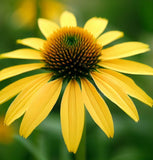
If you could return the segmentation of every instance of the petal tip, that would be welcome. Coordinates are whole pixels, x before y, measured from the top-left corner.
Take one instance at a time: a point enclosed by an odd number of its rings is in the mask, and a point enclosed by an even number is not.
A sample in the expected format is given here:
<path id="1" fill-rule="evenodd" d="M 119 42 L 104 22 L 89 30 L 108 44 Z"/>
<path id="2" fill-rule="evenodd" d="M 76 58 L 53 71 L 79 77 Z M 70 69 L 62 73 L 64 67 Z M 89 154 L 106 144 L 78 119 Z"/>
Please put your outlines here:
<path id="1" fill-rule="evenodd" d="M 114 131 L 112 132 L 110 132 L 106 134 L 107 133 L 105 133 L 108 138 L 113 138 L 114 136 Z"/>
<path id="2" fill-rule="evenodd" d="M 105 22 L 105 25 L 109 24 L 108 23 L 108 19 L 99 17 L 93 17 L 96 18 L 98 20 L 102 21 L 100 22 Z"/>
<path id="3" fill-rule="evenodd" d="M 114 138 L 114 134 L 110 136 L 110 138 Z"/>
<path id="4" fill-rule="evenodd" d="M 145 49 L 147 50 L 145 51 L 150 51 L 150 46 L 147 44 L 142 43 L 142 44 L 144 48 Z"/>
<path id="5" fill-rule="evenodd" d="M 97 17 L 92 17 L 100 20 L 101 20 L 101 19 L 106 21 L 107 23 L 108 21 L 108 19 L 107 18 Z"/>
<path id="6" fill-rule="evenodd" d="M 139 117 L 137 117 L 133 120 L 136 122 L 140 121 L 139 120 Z"/>
<path id="7" fill-rule="evenodd" d="M 150 102 L 149 100 L 147 104 L 149 107 L 153 107 L 153 99 L 152 98 Z"/>
<path id="8" fill-rule="evenodd" d="M 151 47 L 149 45 L 146 47 L 146 51 L 150 51 L 152 49 L 148 48 Z"/>
<path id="9" fill-rule="evenodd" d="M 37 22 L 38 20 L 38 25 L 40 25 L 40 23 L 46 20 L 48 20 L 43 18 L 38 18 Z"/>
<path id="10" fill-rule="evenodd" d="M 9 119 L 5 117 L 4 122 L 5 125 L 8 126 L 11 124 L 8 120 Z"/>
<path id="11" fill-rule="evenodd" d="M 142 48 L 146 51 L 143 52 L 150 51 L 150 46 L 147 44 L 140 42 L 137 43 L 141 44 Z"/>
<path id="12" fill-rule="evenodd" d="M 41 28 L 41 25 L 44 20 L 43 18 L 38 18 L 37 23 L 38 23 L 38 27 Z"/>
<path id="13" fill-rule="evenodd" d="M 28 138 L 28 135 L 25 133 L 24 133 L 22 128 L 20 128 L 19 133 L 19 135 L 26 139 Z"/>
<path id="14" fill-rule="evenodd" d="M 38 18 L 38 21 L 44 20 L 44 18 L 40 18 L 42 17 Z"/>
<path id="15" fill-rule="evenodd" d="M 110 138 L 113 138 L 114 136 L 114 129 L 110 134 Z"/>
<path id="16" fill-rule="evenodd" d="M 66 10 L 61 13 L 63 14 L 71 14 L 73 13 L 67 10 Z"/>
<path id="17" fill-rule="evenodd" d="M 124 32 L 121 32 L 120 30 L 120 37 L 124 37 Z"/>
<path id="18" fill-rule="evenodd" d="M 23 40 L 20 39 L 16 40 L 16 42 L 17 44 L 21 44 L 23 42 L 21 41 Z"/>
<path id="19" fill-rule="evenodd" d="M 68 151 L 74 154 L 76 154 L 77 150 L 78 149 L 68 149 Z"/>
<path id="20" fill-rule="evenodd" d="M 2 54 L 0 54 L 0 59 L 6 58 L 5 57 L 4 58 Z"/>
<path id="21" fill-rule="evenodd" d="M 66 10 L 61 14 L 60 19 L 60 26 L 63 27 L 70 27 L 71 26 L 76 27 L 77 25 L 77 21 L 75 15 L 73 13 Z"/>
<path id="22" fill-rule="evenodd" d="M 131 114 L 131 118 L 136 122 L 140 121 L 139 120 L 139 117 L 138 112 L 134 112 L 136 113 L 133 113 L 133 117 Z"/>
<path id="23" fill-rule="evenodd" d="M 26 139 L 28 138 L 28 135 L 24 135 L 23 133 L 22 137 Z"/>

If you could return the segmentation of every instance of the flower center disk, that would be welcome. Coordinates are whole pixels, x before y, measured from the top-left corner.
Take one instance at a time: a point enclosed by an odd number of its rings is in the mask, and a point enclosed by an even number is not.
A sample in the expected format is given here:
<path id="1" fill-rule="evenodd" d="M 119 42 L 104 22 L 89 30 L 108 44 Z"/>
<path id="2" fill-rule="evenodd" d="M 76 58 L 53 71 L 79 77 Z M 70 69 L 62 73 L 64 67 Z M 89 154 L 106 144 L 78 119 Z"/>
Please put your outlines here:
<path id="1" fill-rule="evenodd" d="M 82 28 L 78 27 L 64 27 L 60 29 L 59 29 L 52 34 L 47 40 L 44 45 L 44 49 L 42 50 L 44 58 L 44 60 L 46 64 L 46 69 L 48 69 L 53 72 L 57 77 L 71 78 L 86 77 L 90 72 L 94 70 L 98 67 L 97 63 L 100 61 L 98 60 L 101 51 L 103 47 L 96 43 L 96 39 L 88 32 Z"/>

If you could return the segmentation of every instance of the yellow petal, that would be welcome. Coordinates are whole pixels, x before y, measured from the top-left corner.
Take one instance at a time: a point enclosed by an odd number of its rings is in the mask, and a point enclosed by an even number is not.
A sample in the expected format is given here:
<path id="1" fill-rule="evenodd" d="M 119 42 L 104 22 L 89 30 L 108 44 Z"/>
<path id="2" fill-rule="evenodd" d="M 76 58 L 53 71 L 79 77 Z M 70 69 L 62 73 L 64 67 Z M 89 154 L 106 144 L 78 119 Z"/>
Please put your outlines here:
<path id="1" fill-rule="evenodd" d="M 18 75 L 22 73 L 34 70 L 39 69 L 43 67 L 44 67 L 45 64 L 43 63 L 34 63 L 30 64 L 26 64 L 18 65 L 6 68 L 0 71 L 0 81 L 4 80 L 11 77 Z"/>
<path id="2" fill-rule="evenodd" d="M 38 20 L 38 24 L 41 31 L 46 38 L 48 38 L 52 33 L 58 29 L 59 29 L 59 26 L 55 23 L 46 19 L 40 18 Z"/>
<path id="3" fill-rule="evenodd" d="M 107 76 L 107 78 L 112 79 L 115 83 L 120 84 L 121 88 L 128 94 L 133 97 L 136 98 L 141 101 L 145 103 L 150 106 L 152 106 L 153 104 L 153 99 L 150 97 L 138 86 L 136 84 L 132 79 L 124 75 L 114 71 L 106 69 L 102 69 L 101 72 Z"/>
<path id="4" fill-rule="evenodd" d="M 38 38 L 24 38 L 26 39 L 21 39 L 17 40 L 17 43 L 27 46 L 28 46 L 35 49 L 40 50 L 42 49 L 45 42 L 45 40 Z"/>
<path id="5" fill-rule="evenodd" d="M 84 27 L 84 29 L 85 29 L 89 32 L 96 38 L 104 31 L 107 25 L 108 22 L 109 21 L 103 18 L 98 18 L 94 17 L 90 19 L 86 22 L 86 23 Z"/>
<path id="6" fill-rule="evenodd" d="M 60 78 L 59 80 L 55 80 L 50 82 L 46 84 L 41 88 L 37 92 L 33 97 L 32 96 L 31 102 L 28 107 L 28 109 L 25 114 L 22 121 L 20 128 L 20 135 L 26 138 L 30 135 L 33 130 L 46 118 L 52 109 L 58 98 L 62 87 L 62 81 Z"/>
<path id="7" fill-rule="evenodd" d="M 105 133 L 108 137 L 113 137 L 114 133 L 113 122 L 111 114 L 106 104 L 102 98 L 96 90 L 94 86 L 87 80 L 86 79 L 82 79 L 81 82 L 82 89 L 82 93 L 84 101 L 85 104 L 88 111 L 93 119 L 97 124 Z"/>
<path id="8" fill-rule="evenodd" d="M 60 113 L 61 117 L 61 124 L 63 137 L 69 152 L 77 153 L 76 152 L 77 150 L 81 139 L 84 125 L 84 106 L 82 98 L 82 94 L 80 88 L 78 84 L 75 80 L 71 80 L 65 90 L 62 100 L 61 105 L 61 109 Z"/>
<path id="9" fill-rule="evenodd" d="M 23 78 L 19 80 L 16 80 L 18 81 L 12 83 L 4 88 L 0 91 L 0 104 L 4 103 L 5 102 L 13 97 L 17 94 L 27 85 L 36 78 L 39 77 L 39 74 L 35 75 L 29 77 Z"/>
<path id="10" fill-rule="evenodd" d="M 41 60 L 44 58 L 40 55 L 43 54 L 39 51 L 38 51 L 31 49 L 19 49 L 17 50 L 12 51 L 10 52 L 4 53 L 0 55 L 0 58 L 10 58 L 25 59 L 35 59 L 38 60 L 36 59 Z"/>
<path id="11" fill-rule="evenodd" d="M 106 76 L 100 73 L 96 72 L 92 74 L 92 76 L 95 82 L 98 87 L 106 97 L 107 97 L 113 102 L 117 105 L 126 113 L 133 119 L 136 121 L 140 120 L 139 119 L 137 111 L 135 107 L 135 106 L 132 101 L 127 95 L 121 88 L 120 86 L 115 83 L 114 83 L 113 79 L 110 79 Z"/>
<path id="12" fill-rule="evenodd" d="M 150 50 L 148 45 L 145 44 L 140 42 L 123 42 L 125 43 L 118 44 L 113 46 L 106 49 L 104 49 L 102 50 L 102 54 L 101 59 L 104 60 L 110 60 L 114 59 L 127 57 L 142 53 L 143 53 Z"/>
<path id="13" fill-rule="evenodd" d="M 50 74 L 46 73 L 39 74 L 39 77 L 35 78 L 35 80 L 31 81 L 23 90 L 15 99 L 10 106 L 6 114 L 5 119 L 5 124 L 8 125 L 9 125 L 18 118 L 23 115 L 26 110 L 28 109 L 28 105 L 27 105 L 30 101 L 33 95 L 44 85 L 48 82 L 51 77 Z"/>
<path id="14" fill-rule="evenodd" d="M 136 74 L 149 75 L 153 75 L 153 68 L 147 65 L 140 63 L 128 60 L 118 59 L 115 60 L 103 61 L 98 64 L 106 68 L 107 68 L 121 72 L 131 74 Z"/>
<path id="15" fill-rule="evenodd" d="M 97 43 L 103 46 L 104 46 L 120 38 L 124 36 L 124 33 L 119 31 L 110 31 L 108 32 L 107 32 L 103 34 L 97 39 Z"/>
<path id="16" fill-rule="evenodd" d="M 75 17 L 74 14 L 70 13 L 72 12 L 64 11 L 61 15 L 60 19 L 60 23 L 61 27 L 76 27 L 77 26 L 77 22 Z"/>

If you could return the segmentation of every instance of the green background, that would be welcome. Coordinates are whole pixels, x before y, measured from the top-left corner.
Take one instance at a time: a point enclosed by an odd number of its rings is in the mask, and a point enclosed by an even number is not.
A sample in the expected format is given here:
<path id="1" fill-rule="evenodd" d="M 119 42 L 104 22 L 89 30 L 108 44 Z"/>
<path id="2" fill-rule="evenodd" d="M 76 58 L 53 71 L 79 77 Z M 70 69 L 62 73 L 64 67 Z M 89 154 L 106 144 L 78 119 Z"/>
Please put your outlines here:
<path id="1" fill-rule="evenodd" d="M 27 140 L 24 139 L 18 136 L 18 131 L 21 118 L 11 125 L 16 128 L 16 134 L 12 143 L 10 144 L 0 144 L 0 160 L 70 160 L 74 159 L 85 160 L 83 159 L 92 160 L 153 160 L 153 109 L 142 103 L 134 99 L 133 100 L 139 113 L 140 120 L 137 124 L 115 105 L 105 98 L 113 117 L 115 130 L 115 134 L 113 139 L 108 139 L 100 129 L 93 121 L 86 111 L 86 118 L 85 129 L 80 146 L 76 155 L 71 154 L 67 150 L 63 140 L 60 127 L 59 106 L 57 104 L 51 113 L 32 134 Z M 66 9 L 73 12 L 76 16 L 79 26 L 83 26 L 88 19 L 94 16 L 107 18 L 109 21 L 106 31 L 113 30 L 119 30 L 125 32 L 125 37 L 112 44 L 129 41 L 140 41 L 150 45 L 151 51 L 137 56 L 130 57 L 130 59 L 145 63 L 153 67 L 153 0 L 91 0 L 75 0 L 77 1 L 70 0 L 60 1 L 67 6 Z M 20 39 L 28 37 L 42 37 L 37 25 L 37 24 L 32 28 L 25 27 L 20 27 L 12 22 L 12 15 L 16 7 L 18 1 L 14 0 L 2 0 L 0 3 L 0 53 L 11 51 L 23 47 L 16 44 L 16 39 Z M 153 98 L 153 80 L 152 76 L 128 75 L 135 80 L 138 85 L 148 93 Z M 21 64 L 30 62 L 26 60 L 6 59 L 4 60 L 0 60 L 0 69 L 17 64 Z M 30 73 L 17 76 L 1 82 L 0 85 L 0 89 L 17 79 L 33 73 L 32 71 Z M 8 107 L 12 100 L 9 101 L 0 106 L 0 115 L 4 115 Z"/>

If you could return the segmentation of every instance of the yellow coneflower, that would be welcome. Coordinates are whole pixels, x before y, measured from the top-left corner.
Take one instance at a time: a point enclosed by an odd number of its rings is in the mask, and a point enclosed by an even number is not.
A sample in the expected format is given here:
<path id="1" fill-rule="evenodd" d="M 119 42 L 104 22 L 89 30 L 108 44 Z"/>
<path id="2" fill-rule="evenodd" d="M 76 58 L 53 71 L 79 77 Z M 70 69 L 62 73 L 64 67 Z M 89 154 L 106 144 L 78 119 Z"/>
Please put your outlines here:
<path id="1" fill-rule="evenodd" d="M 4 117 L 0 116 L 0 144 L 7 144 L 12 142 L 14 134 L 15 134 L 15 132 L 13 127 L 9 127 L 4 124 Z"/>
<path id="2" fill-rule="evenodd" d="M 145 52 L 149 50 L 149 46 L 140 42 L 126 42 L 104 49 L 103 47 L 115 40 L 123 36 L 123 33 L 119 31 L 110 31 L 102 34 L 106 27 L 108 22 L 106 19 L 94 17 L 88 20 L 85 24 L 83 28 L 77 26 L 77 22 L 75 16 L 71 13 L 65 10 L 60 17 L 60 26 L 55 23 L 45 19 L 39 18 L 38 24 L 41 31 L 46 38 L 46 40 L 35 38 L 29 38 L 18 40 L 18 43 L 28 46 L 32 48 L 19 49 L 8 53 L 1 54 L 0 58 L 9 58 L 32 59 L 40 60 L 38 63 L 24 64 L 6 68 L 0 71 L 0 80 L 3 80 L 25 72 L 38 69 L 42 69 L 46 70 L 45 73 L 38 74 L 21 79 L 9 85 L 0 91 L 0 104 L 6 101 L 17 94 L 18 95 L 9 108 L 6 114 L 5 123 L 9 125 L 18 118 L 24 115 L 20 128 L 20 135 L 27 138 L 31 133 L 48 115 L 52 109 L 58 98 L 62 88 L 63 81 L 67 79 L 68 83 L 62 96 L 60 113 L 61 119 L 62 134 L 67 147 L 70 152 L 76 152 L 80 142 L 84 125 L 84 105 L 95 122 L 104 132 L 109 137 L 113 137 L 114 131 L 112 116 L 105 102 L 96 89 L 98 87 L 101 92 L 113 102 L 116 104 L 135 121 L 139 120 L 137 110 L 129 95 L 141 101 L 150 106 L 153 106 L 153 100 L 139 87 L 135 83 L 132 79 L 118 72 L 132 74 L 153 75 L 153 68 L 141 63 L 123 59 L 120 59 Z"/>

